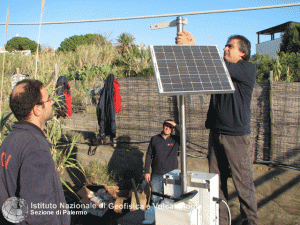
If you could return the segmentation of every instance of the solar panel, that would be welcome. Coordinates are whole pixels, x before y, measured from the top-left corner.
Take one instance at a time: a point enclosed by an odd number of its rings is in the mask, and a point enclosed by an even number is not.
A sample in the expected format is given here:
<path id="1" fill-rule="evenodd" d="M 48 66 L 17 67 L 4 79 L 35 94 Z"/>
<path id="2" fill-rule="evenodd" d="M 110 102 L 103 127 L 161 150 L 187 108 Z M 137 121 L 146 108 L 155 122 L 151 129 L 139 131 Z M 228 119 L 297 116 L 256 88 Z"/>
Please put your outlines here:
<path id="1" fill-rule="evenodd" d="M 200 94 L 232 93 L 235 90 L 226 66 L 216 45 L 210 45 L 206 46 L 202 45 L 150 45 L 150 52 L 159 92 L 161 94 L 169 95 Z"/>

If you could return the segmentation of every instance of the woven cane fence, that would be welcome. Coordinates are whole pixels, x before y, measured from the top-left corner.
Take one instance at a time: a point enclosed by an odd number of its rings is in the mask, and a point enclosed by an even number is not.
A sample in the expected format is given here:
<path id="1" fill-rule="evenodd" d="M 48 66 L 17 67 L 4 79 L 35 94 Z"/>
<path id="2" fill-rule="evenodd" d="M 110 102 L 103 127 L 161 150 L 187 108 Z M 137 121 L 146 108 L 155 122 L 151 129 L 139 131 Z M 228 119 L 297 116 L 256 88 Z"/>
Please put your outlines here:
<path id="1" fill-rule="evenodd" d="M 295 167 L 300 167 L 300 105 L 300 83 L 267 82 L 261 83 L 257 83 L 253 93 L 251 107 L 251 127 L 254 153 L 256 162 L 269 162 L 283 164 Z M 177 96 L 164 96 L 159 94 L 154 76 L 145 78 L 126 78 L 118 79 L 122 101 L 122 111 L 116 114 L 117 132 L 117 142 L 122 143 L 144 143 L 142 150 L 146 150 L 149 141 L 152 136 L 161 132 L 163 120 L 172 119 L 178 122 L 179 117 Z M 205 121 L 210 99 L 210 95 L 193 95 L 185 97 L 186 117 L 186 129 L 191 142 L 187 144 L 187 154 L 199 157 L 206 157 L 208 153 L 208 139 L 209 131 L 205 127 Z M 68 124 L 76 130 L 89 131 L 97 134 L 99 129 L 95 114 L 85 114 L 78 116 L 68 118 Z"/>

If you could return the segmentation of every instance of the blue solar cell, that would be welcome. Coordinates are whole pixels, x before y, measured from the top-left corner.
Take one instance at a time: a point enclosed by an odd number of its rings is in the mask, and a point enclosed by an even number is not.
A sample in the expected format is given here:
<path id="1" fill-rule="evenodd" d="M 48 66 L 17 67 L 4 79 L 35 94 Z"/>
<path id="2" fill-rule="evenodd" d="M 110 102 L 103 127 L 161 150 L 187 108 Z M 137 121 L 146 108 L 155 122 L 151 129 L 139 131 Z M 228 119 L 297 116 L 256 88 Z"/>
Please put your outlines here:
<path id="1" fill-rule="evenodd" d="M 201 93 L 199 94 L 208 93 L 232 93 L 234 90 L 229 74 L 221 56 L 217 46 L 203 46 L 195 45 L 191 46 L 175 45 L 170 45 L 166 46 L 150 46 L 150 52 L 156 78 L 158 82 L 159 93 L 164 94 L 192 94 Z"/>

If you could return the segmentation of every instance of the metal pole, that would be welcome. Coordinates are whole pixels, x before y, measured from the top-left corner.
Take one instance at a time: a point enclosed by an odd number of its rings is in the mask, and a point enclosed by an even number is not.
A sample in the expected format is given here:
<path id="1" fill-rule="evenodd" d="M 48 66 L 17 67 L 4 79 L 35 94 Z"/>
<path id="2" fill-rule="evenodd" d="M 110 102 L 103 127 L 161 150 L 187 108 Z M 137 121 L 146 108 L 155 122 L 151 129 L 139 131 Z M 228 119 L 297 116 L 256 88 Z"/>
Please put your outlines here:
<path id="1" fill-rule="evenodd" d="M 40 24 L 44 25 L 59 24 L 76 23 L 105 22 L 112 21 L 129 20 L 142 19 L 146 19 L 164 17 L 184 16 L 193 15 L 207 14 L 220 13 L 234 12 L 245 11 L 258 10 L 288 7 L 300 6 L 300 3 L 295 3 L 291 4 L 279 5 L 266 6 L 256 7 L 244 8 L 234 9 L 216 10 L 208 11 L 196 12 L 180 13 L 170 14 L 154 15 L 142 16 L 132 17 L 116 18 L 100 19 L 88 20 L 70 21 L 50 22 L 46 22 L 38 23 L 40 22 L 28 23 L 9 23 L 9 25 L 40 25 Z M 0 23 L 0 25 L 6 25 L 6 23 Z"/>
<path id="2" fill-rule="evenodd" d="M 179 96 L 179 101 L 180 111 L 179 109 L 180 117 L 180 124 L 181 128 L 180 137 L 181 160 L 181 182 L 182 194 L 186 193 L 187 191 L 187 174 L 186 155 L 186 133 L 185 114 L 185 100 L 183 95 Z M 183 30 L 182 19 L 181 15 L 180 17 L 177 17 L 177 32 L 182 32 Z"/>
<path id="3" fill-rule="evenodd" d="M 182 32 L 183 30 L 183 26 L 182 21 L 184 19 L 180 16 L 178 17 L 177 18 L 177 32 Z"/>
<path id="4" fill-rule="evenodd" d="M 184 96 L 179 96 L 180 108 L 180 127 L 181 125 L 180 140 L 181 158 L 181 182 L 182 194 L 186 193 L 187 191 L 187 174 L 186 155 L 186 133 L 185 114 L 185 101 Z"/>

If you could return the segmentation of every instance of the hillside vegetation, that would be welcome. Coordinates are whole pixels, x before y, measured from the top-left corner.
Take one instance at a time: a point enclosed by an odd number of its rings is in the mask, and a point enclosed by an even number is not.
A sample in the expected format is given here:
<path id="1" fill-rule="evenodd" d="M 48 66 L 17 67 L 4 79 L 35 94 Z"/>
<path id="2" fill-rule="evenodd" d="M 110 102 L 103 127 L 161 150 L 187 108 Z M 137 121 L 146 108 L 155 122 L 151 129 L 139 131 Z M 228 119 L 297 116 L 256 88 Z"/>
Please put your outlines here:
<path id="1" fill-rule="evenodd" d="M 37 78 L 46 84 L 49 89 L 54 83 L 54 69 L 57 64 L 59 71 L 58 76 L 66 76 L 70 82 L 71 87 L 74 91 L 73 93 L 75 102 L 79 104 L 83 101 L 85 95 L 88 89 L 92 89 L 103 85 L 103 81 L 111 72 L 116 78 L 127 77 L 152 76 L 154 75 L 148 49 L 139 47 L 133 44 L 135 39 L 130 33 L 122 33 L 116 40 L 120 45 L 113 45 L 111 40 L 99 34 L 75 35 L 64 40 L 61 44 L 56 53 L 51 49 L 42 49 L 39 54 L 37 66 Z M 274 80 L 288 82 L 300 82 L 300 52 L 298 52 L 300 44 L 299 37 L 300 26 L 293 23 L 289 30 L 285 33 L 280 51 L 276 60 L 271 60 L 269 56 L 256 54 L 251 57 L 251 61 L 257 66 L 257 81 L 260 82 L 268 79 L 270 71 L 274 71 Z M 11 91 L 11 77 L 15 72 L 16 68 L 19 68 L 22 74 L 29 74 L 34 78 L 36 62 L 35 51 L 29 56 L 24 56 L 13 54 L 6 54 L 4 64 L 4 74 L 3 97 L 6 98 Z M 20 45 L 23 50 L 31 42 L 25 38 L 14 38 L 7 42 L 7 48 L 9 45 L 11 50 L 16 49 Z M 3 61 L 4 54 L 0 54 L 0 60 Z"/>
<path id="2" fill-rule="evenodd" d="M 72 50 L 66 51 L 67 40 L 61 43 L 64 50 L 55 52 L 48 49 L 40 52 L 37 67 L 37 79 L 41 80 L 47 87 L 52 89 L 54 83 L 54 70 L 56 63 L 59 70 L 58 76 L 66 76 L 70 82 L 71 88 L 73 91 L 73 95 L 77 96 L 82 95 L 81 99 L 78 99 L 79 103 L 88 89 L 92 89 L 102 84 L 108 75 L 112 73 L 117 78 L 126 77 L 153 76 L 153 71 L 149 51 L 143 48 L 141 49 L 136 45 L 127 42 L 135 39 L 129 34 L 124 33 L 118 38 L 119 46 L 113 46 L 112 42 L 101 38 L 96 38 L 94 42 L 85 44 L 80 43 L 76 48 L 72 45 Z M 16 54 L 5 54 L 4 73 L 3 97 L 6 98 L 11 91 L 11 76 L 15 74 L 16 68 L 20 68 L 20 73 L 25 74 L 29 74 L 30 78 L 34 78 L 35 70 L 35 62 L 36 58 L 34 54 L 27 56 L 23 56 Z M 4 54 L 0 54 L 0 60 L 3 61 Z M 128 35 L 132 38 L 128 40 Z M 78 100 L 75 98 L 75 102 Z"/>

